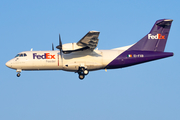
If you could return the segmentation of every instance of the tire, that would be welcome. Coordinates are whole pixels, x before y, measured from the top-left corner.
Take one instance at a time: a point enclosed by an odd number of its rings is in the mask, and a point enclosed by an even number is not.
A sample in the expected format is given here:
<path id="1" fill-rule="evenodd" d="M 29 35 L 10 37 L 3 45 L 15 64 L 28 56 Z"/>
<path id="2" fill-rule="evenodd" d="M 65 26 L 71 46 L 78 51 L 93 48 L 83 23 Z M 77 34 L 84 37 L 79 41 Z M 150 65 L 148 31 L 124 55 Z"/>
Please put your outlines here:
<path id="1" fill-rule="evenodd" d="M 86 69 L 84 67 L 80 67 L 80 71 L 84 71 Z"/>
<path id="2" fill-rule="evenodd" d="M 88 75 L 89 72 L 86 68 L 83 72 L 84 75 Z"/>
<path id="3" fill-rule="evenodd" d="M 80 74 L 79 77 L 80 80 L 83 80 L 85 76 L 82 74 Z"/>
<path id="4" fill-rule="evenodd" d="M 20 77 L 20 73 L 19 74 L 18 72 L 17 77 Z"/>

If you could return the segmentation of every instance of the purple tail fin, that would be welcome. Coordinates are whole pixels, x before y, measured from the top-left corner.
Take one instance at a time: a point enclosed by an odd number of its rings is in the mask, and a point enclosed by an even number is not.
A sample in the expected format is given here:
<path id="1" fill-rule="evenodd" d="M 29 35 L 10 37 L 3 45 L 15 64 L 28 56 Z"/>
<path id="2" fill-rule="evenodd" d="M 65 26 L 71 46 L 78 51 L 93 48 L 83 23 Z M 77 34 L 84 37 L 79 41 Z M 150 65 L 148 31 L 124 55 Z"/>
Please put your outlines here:
<path id="1" fill-rule="evenodd" d="M 127 50 L 134 50 L 151 51 L 157 51 L 162 52 L 164 51 L 167 40 L 169 33 L 171 25 L 171 24 L 173 20 L 169 19 L 160 19 L 162 20 L 157 20 L 154 25 L 150 32 L 144 37 L 136 43 L 131 47 Z"/>

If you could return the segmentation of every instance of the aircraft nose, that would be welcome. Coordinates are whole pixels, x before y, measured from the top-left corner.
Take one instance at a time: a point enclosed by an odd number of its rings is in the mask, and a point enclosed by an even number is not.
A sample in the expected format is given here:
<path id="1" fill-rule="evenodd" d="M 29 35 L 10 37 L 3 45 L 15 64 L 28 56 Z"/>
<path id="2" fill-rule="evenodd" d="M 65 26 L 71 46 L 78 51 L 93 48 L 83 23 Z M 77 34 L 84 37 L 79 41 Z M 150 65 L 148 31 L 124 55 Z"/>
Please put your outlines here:
<path id="1" fill-rule="evenodd" d="M 9 60 L 7 63 L 6 61 L 6 66 L 10 68 L 11 66 L 11 64 Z"/>

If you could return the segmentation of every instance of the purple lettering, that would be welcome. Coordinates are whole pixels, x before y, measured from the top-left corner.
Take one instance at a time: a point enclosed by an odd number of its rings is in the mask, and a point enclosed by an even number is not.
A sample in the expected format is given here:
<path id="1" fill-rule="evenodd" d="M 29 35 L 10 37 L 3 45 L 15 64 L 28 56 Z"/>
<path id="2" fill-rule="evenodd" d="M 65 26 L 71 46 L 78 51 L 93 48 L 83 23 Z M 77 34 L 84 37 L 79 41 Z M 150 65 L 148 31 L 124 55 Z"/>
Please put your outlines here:
<path id="1" fill-rule="evenodd" d="M 33 53 L 33 58 L 34 60 L 37 53 Z"/>
<path id="2" fill-rule="evenodd" d="M 41 55 L 37 55 L 37 59 L 41 59 L 43 57 Z"/>
<path id="3" fill-rule="evenodd" d="M 46 59 L 46 54 L 45 52 L 43 56 L 42 54 L 42 59 Z"/>

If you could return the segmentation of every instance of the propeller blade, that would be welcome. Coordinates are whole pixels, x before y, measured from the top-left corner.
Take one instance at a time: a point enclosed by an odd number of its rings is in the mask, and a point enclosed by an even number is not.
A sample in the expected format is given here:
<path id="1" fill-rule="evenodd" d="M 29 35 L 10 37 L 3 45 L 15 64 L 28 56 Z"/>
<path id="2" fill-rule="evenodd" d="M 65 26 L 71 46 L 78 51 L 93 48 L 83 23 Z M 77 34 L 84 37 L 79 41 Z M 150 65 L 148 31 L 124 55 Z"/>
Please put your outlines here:
<path id="1" fill-rule="evenodd" d="M 62 50 L 62 44 L 60 34 L 59 35 L 59 44 Z"/>
<path id="2" fill-rule="evenodd" d="M 62 44 L 60 34 L 59 35 L 59 45 L 55 47 L 61 51 L 62 49 Z"/>
<path id="3" fill-rule="evenodd" d="M 52 49 L 54 52 L 54 46 L 52 42 Z"/>
<path id="4" fill-rule="evenodd" d="M 62 60 L 62 44 L 60 34 L 59 35 L 59 45 L 55 47 L 60 50 L 60 55 Z"/>

